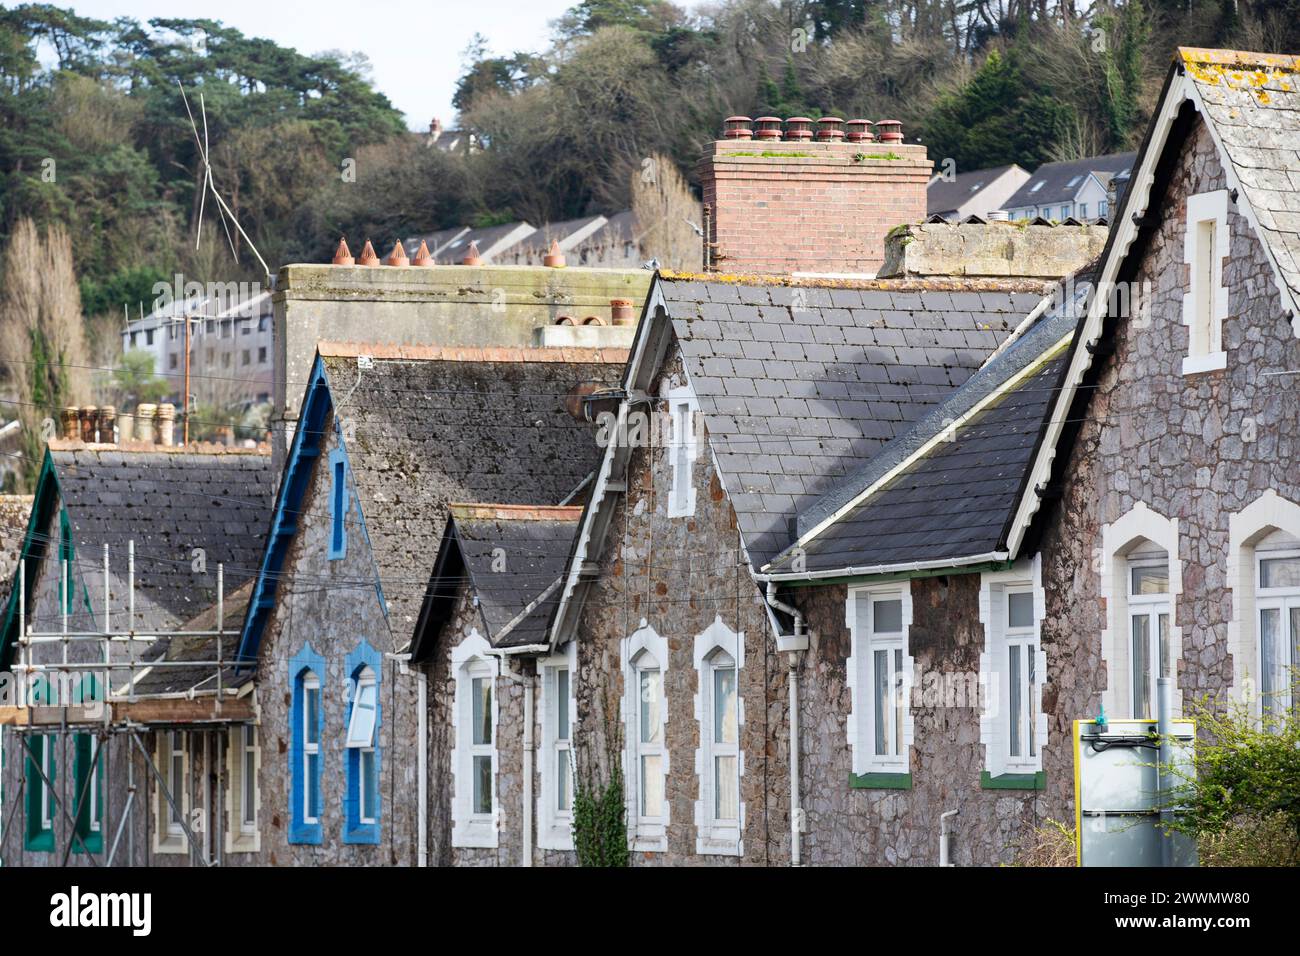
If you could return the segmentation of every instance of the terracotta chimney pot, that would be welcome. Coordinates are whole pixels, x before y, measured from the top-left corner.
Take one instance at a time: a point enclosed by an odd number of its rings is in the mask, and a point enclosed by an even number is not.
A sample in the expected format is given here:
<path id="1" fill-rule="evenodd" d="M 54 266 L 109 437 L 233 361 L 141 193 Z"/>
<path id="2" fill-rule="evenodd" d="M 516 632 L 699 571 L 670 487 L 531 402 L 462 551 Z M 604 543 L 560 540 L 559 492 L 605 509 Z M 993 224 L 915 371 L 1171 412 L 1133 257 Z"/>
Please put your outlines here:
<path id="1" fill-rule="evenodd" d="M 104 405 L 99 408 L 98 424 L 99 442 L 110 444 L 115 443 L 116 408 L 112 405 Z"/>
<path id="2" fill-rule="evenodd" d="M 96 442 L 96 432 L 98 413 L 98 406 L 88 405 L 80 408 L 80 437 L 83 442 L 90 444 Z"/>
<path id="3" fill-rule="evenodd" d="M 875 124 L 878 141 L 884 143 L 901 143 L 903 139 L 902 126 L 901 121 L 893 120 L 880 120 Z"/>
<path id="4" fill-rule="evenodd" d="M 385 261 L 388 266 L 408 266 L 410 262 L 400 240 L 396 240 L 393 249 Z"/>
<path id="5" fill-rule="evenodd" d="M 844 121 L 837 117 L 823 117 L 817 121 L 816 140 L 820 142 L 838 142 L 843 140 L 845 135 L 844 128 Z"/>
<path id="6" fill-rule="evenodd" d="M 429 251 L 425 241 L 421 240 L 417 253 L 412 261 L 412 265 L 419 267 L 430 267 L 436 263 Z"/>
<path id="7" fill-rule="evenodd" d="M 332 260 L 332 264 L 337 265 L 354 265 L 355 261 L 346 242 L 345 237 L 341 237 L 337 246 Z"/>
<path id="8" fill-rule="evenodd" d="M 159 445 L 170 446 L 174 443 L 174 432 L 175 406 L 170 403 L 162 403 L 157 406 L 156 417 L 156 440 Z"/>
<path id="9" fill-rule="evenodd" d="M 374 250 L 370 240 L 367 240 L 364 247 L 361 255 L 357 263 L 362 266 L 376 266 L 380 264 L 380 260 Z"/>
<path id="10" fill-rule="evenodd" d="M 558 240 L 553 239 L 549 248 L 543 260 L 543 265 L 547 267 L 556 268 L 563 268 L 566 264 L 566 260 L 564 255 L 559 248 Z"/>
<path id="11" fill-rule="evenodd" d="M 724 120 L 724 139 L 733 140 L 751 140 L 753 136 L 753 131 L 751 127 L 751 118 L 747 116 L 732 116 Z"/>
<path id="12" fill-rule="evenodd" d="M 80 409 L 76 406 L 64 407 L 61 414 L 63 436 L 64 440 L 78 440 L 81 434 L 79 417 Z"/>
<path id="13" fill-rule="evenodd" d="M 846 138 L 848 142 L 861 143 L 872 142 L 874 138 L 872 130 L 873 122 L 863 119 L 852 119 L 847 122 Z"/>
<path id="14" fill-rule="evenodd" d="M 778 117 L 766 116 L 755 119 L 755 139 L 765 141 L 773 141 L 782 139 L 782 120 Z"/>
<path id="15" fill-rule="evenodd" d="M 610 300 L 611 312 L 611 318 L 613 326 L 625 326 L 634 324 L 636 320 L 633 300 L 624 298 L 618 298 Z"/>
<path id="16" fill-rule="evenodd" d="M 809 141 L 813 138 L 812 125 L 812 119 L 805 117 L 792 117 L 786 120 L 786 129 L 785 140 L 790 141 Z"/>
<path id="17" fill-rule="evenodd" d="M 476 240 L 470 242 L 470 244 L 461 262 L 462 265 L 473 266 L 481 265 L 481 259 Z"/>
<path id="18" fill-rule="evenodd" d="M 126 443 L 134 440 L 134 430 L 135 418 L 133 413 L 124 411 L 117 419 L 119 436 L 118 441 L 121 443 Z"/>
<path id="19" fill-rule="evenodd" d="M 139 404 L 135 410 L 136 418 L 135 438 L 139 441 L 150 444 L 154 443 L 154 431 L 157 406 L 151 403 Z"/>

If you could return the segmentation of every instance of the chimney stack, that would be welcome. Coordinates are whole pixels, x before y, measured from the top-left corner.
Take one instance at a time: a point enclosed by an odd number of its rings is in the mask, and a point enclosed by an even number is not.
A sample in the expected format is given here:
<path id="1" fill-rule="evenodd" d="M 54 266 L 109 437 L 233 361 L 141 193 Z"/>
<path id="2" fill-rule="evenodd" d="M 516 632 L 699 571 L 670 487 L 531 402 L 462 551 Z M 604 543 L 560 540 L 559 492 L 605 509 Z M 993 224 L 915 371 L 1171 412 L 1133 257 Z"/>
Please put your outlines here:
<path id="1" fill-rule="evenodd" d="M 877 123 L 878 136 L 873 138 L 870 120 L 827 117 L 815 122 L 806 117 L 792 117 L 783 123 L 778 117 L 759 117 L 753 121 L 753 143 L 741 137 L 749 127 L 744 117 L 729 117 L 721 138 L 708 147 L 699 167 L 705 207 L 711 211 L 707 228 L 712 268 L 724 272 L 787 274 L 798 273 L 874 275 L 884 260 L 886 234 L 897 225 L 922 222 L 926 216 L 926 191 L 932 167 L 924 146 L 904 144 L 900 122 L 886 119 Z"/>

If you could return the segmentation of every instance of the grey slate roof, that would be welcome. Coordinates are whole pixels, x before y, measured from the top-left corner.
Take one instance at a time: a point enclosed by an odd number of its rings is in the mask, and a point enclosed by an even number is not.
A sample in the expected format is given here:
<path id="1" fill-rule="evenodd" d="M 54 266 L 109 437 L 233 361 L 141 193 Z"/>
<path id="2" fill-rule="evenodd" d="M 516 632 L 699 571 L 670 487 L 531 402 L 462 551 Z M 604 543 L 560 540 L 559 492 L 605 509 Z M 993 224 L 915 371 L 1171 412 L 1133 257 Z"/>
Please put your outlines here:
<path id="1" fill-rule="evenodd" d="M 582 509 L 578 507 L 532 509 L 513 507 L 453 505 L 452 533 L 463 558 L 466 579 L 475 596 L 491 643 L 495 646 L 514 647 L 542 643 L 555 605 L 555 591 L 566 566 Z M 498 556 L 503 559 L 503 569 L 496 563 Z"/>
<path id="2" fill-rule="evenodd" d="M 754 567 L 759 569 L 791 542 L 796 515 L 861 467 L 886 444 L 966 381 L 1043 298 L 1042 282 L 975 280 L 779 281 L 775 280 L 713 281 L 665 273 L 659 282 L 716 459 Z"/>
<path id="3" fill-rule="evenodd" d="M 216 601 L 216 565 L 223 564 L 227 594 L 255 577 L 270 521 L 274 478 L 269 454 L 233 452 L 207 453 L 104 447 L 50 447 L 76 548 L 76 561 L 83 582 L 99 577 L 104 543 L 109 545 L 112 575 L 125 584 L 129 541 L 135 541 L 136 597 L 136 627 L 142 629 L 173 629 Z M 203 549 L 207 572 L 197 574 L 192 568 L 194 549 Z M 96 609 L 103 598 L 90 587 L 92 604 Z M 126 598 L 114 598 L 114 614 Z"/>
<path id="4" fill-rule="evenodd" d="M 1072 201 L 1088 174 L 1097 173 L 1100 181 L 1105 184 L 1109 177 L 1131 169 L 1137 157 L 1136 151 L 1116 154 L 1043 164 L 1003 206 L 1008 209 L 1030 206 L 1050 205 Z"/>
<path id="5" fill-rule="evenodd" d="M 959 389 L 884 448 L 867 465 L 800 515 L 799 530 L 803 535 L 847 507 L 842 516 L 801 546 L 806 571 L 814 572 L 980 556 L 1000 549 L 1065 366 L 1065 352 L 1056 347 L 1076 330 L 1088 287 L 1072 284 L 1063 287 L 1073 298 L 1058 301 Z M 1044 364 L 1006 394 L 957 427 L 950 441 L 940 441 L 918 456 L 925 445 L 1023 371 L 1040 362 Z M 789 550 L 772 563 L 771 572 L 790 572 Z M 904 469 L 864 499 L 853 502 L 901 465 Z M 1058 352 L 1044 363 L 1044 356 Z"/>
<path id="6" fill-rule="evenodd" d="M 1016 163 L 990 168 L 958 173 L 949 181 L 937 176 L 927 187 L 926 195 L 927 203 L 927 216 L 953 214 L 965 203 L 1014 167 Z"/>
<path id="7" fill-rule="evenodd" d="M 1204 106 L 1203 116 L 1212 127 L 1257 220 L 1262 239 L 1294 301 L 1300 302 L 1300 56 L 1193 49 L 1183 48 L 1179 52 Z"/>
<path id="8" fill-rule="evenodd" d="M 440 358 L 374 358 L 374 366 L 359 377 L 355 358 L 341 353 L 322 356 L 340 415 L 354 421 L 355 435 L 346 450 L 395 636 L 412 635 L 443 535 L 450 501 L 506 501 L 535 505 L 558 505 L 588 477 L 601 459 L 593 425 L 571 418 L 563 405 L 568 392 L 582 382 L 617 385 L 626 352 L 586 350 L 432 349 Z"/>
<path id="9" fill-rule="evenodd" d="M 172 693 L 191 690 L 215 691 L 218 686 L 216 668 L 208 663 L 233 658 L 238 650 L 240 625 L 245 615 L 255 582 L 251 579 L 227 596 L 221 607 L 221 630 L 236 632 L 221 637 L 219 642 L 216 636 L 185 636 L 176 634 L 150 647 L 148 659 L 155 660 L 204 662 L 194 667 L 171 667 L 150 669 L 135 681 L 134 689 L 137 695 Z M 181 631 L 214 631 L 218 629 L 218 608 L 215 603 L 179 626 Z M 248 670 L 237 676 L 234 667 L 227 666 L 222 669 L 222 690 L 236 687 L 249 679 Z M 126 685 L 125 677 L 119 677 L 120 684 Z"/>

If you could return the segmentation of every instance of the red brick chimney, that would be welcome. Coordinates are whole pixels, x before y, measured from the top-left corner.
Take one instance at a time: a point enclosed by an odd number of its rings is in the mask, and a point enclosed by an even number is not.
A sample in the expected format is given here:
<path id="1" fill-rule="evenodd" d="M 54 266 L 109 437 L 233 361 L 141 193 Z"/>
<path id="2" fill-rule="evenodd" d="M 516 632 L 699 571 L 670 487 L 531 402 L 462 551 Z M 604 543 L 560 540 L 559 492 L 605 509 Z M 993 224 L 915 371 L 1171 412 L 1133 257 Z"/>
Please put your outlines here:
<path id="1" fill-rule="evenodd" d="M 724 136 L 709 147 L 700 165 L 704 202 L 709 208 L 710 269 L 722 272 L 773 273 L 839 273 L 874 274 L 883 262 L 885 234 L 900 224 L 922 222 L 926 216 L 926 187 L 933 167 L 924 147 L 892 140 L 902 133 L 892 120 L 884 125 L 890 141 L 871 141 L 870 124 L 860 120 L 848 122 L 849 136 L 843 139 L 839 122 L 819 122 L 818 139 L 813 141 L 812 121 L 799 116 L 786 121 L 785 140 L 772 141 L 776 118 L 759 117 L 754 141 L 736 137 L 740 117 L 732 117 Z"/>

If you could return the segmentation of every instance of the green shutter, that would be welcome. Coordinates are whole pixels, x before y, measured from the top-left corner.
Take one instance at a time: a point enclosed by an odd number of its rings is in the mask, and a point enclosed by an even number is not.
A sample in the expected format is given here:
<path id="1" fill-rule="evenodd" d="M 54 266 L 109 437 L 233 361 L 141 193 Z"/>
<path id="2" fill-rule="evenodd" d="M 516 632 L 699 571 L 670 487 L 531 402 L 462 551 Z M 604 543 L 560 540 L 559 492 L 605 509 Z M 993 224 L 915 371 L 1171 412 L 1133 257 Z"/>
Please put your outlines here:
<path id="1" fill-rule="evenodd" d="M 102 752 L 96 756 L 100 767 L 100 777 L 93 791 L 86 791 L 83 798 L 82 793 L 92 768 L 92 756 L 95 750 L 95 740 L 91 734 L 77 734 L 75 739 L 74 788 L 69 798 L 73 808 L 77 808 L 77 801 L 81 799 L 81 806 L 77 815 L 76 826 L 77 839 L 74 843 L 73 852 L 101 853 L 103 846 L 103 767 Z M 96 816 L 101 821 L 100 830 L 91 831 L 91 800 L 97 811 Z"/>
<path id="2" fill-rule="evenodd" d="M 54 852 L 53 818 L 49 829 L 42 827 L 41 804 L 45 786 L 36 761 L 41 755 L 45 747 L 53 745 L 50 737 L 42 735 L 33 735 L 25 738 L 26 747 L 25 776 L 25 802 L 26 824 L 24 845 L 26 850 L 32 852 Z M 55 759 L 51 751 L 50 768 L 50 779 L 53 784 L 57 779 Z"/>

